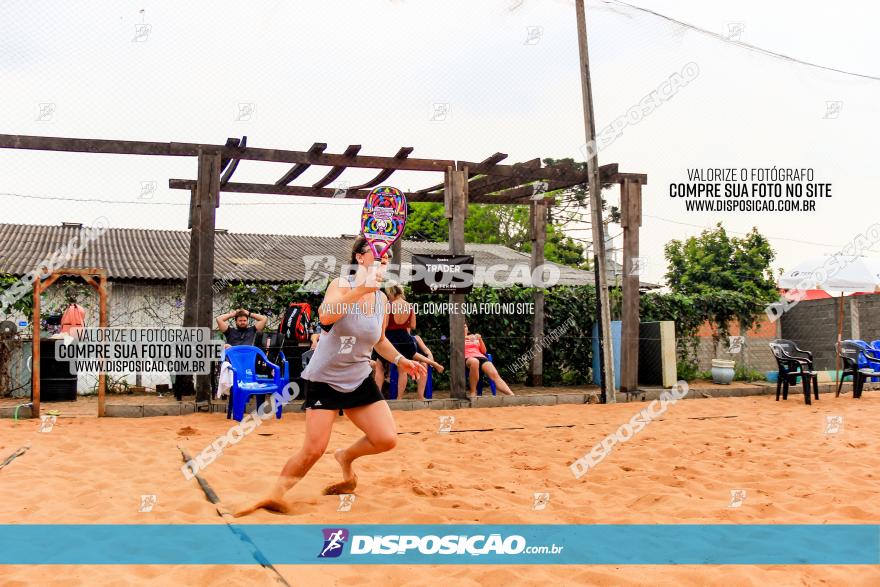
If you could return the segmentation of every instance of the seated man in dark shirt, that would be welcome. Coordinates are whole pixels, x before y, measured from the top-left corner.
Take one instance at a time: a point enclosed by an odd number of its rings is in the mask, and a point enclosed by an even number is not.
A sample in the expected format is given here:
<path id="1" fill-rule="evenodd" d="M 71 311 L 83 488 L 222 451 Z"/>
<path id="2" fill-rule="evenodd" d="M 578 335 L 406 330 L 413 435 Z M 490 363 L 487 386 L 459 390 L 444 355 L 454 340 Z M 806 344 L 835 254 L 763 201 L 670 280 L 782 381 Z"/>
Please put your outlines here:
<path id="1" fill-rule="evenodd" d="M 226 346 L 254 345 L 257 333 L 263 331 L 268 319 L 267 317 L 259 314 L 249 312 L 243 309 L 237 309 L 217 317 L 216 320 L 218 328 L 224 335 L 227 342 Z M 235 328 L 230 328 L 227 321 L 234 316 L 235 320 Z M 249 318 L 253 318 L 255 322 L 253 326 L 249 326 Z"/>

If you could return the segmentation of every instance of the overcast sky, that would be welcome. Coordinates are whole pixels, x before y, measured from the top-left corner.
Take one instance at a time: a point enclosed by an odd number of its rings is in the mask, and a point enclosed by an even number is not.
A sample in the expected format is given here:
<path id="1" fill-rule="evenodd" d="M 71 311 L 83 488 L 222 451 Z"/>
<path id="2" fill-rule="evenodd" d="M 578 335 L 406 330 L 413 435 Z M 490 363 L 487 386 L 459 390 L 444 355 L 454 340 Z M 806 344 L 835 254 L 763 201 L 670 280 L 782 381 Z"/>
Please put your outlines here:
<path id="1" fill-rule="evenodd" d="M 515 0 L 457 1 L 401 0 L 179 3 L 100 1 L 77 3 L 7 0 L 0 3 L 0 133 L 135 140 L 223 143 L 227 137 L 247 135 L 249 146 L 305 150 L 314 142 L 327 142 L 328 152 L 341 153 L 349 143 L 364 145 L 361 154 L 392 156 L 401 145 L 415 147 L 412 157 L 479 160 L 501 150 L 511 163 L 538 157 L 583 157 L 584 133 L 573 0 Z M 641 243 L 649 280 L 660 281 L 665 270 L 662 247 L 668 240 L 695 234 L 719 220 L 733 233 L 757 226 L 778 251 L 776 266 L 790 267 L 804 257 L 833 253 L 878 219 L 880 81 L 818 69 L 762 55 L 616 3 L 589 1 L 587 7 L 597 128 L 606 126 L 691 61 L 699 65 L 699 75 L 599 154 L 600 164 L 618 162 L 622 171 L 647 173 Z M 5 151 L 0 151 L 0 200 L 4 222 L 50 224 L 68 221 L 88 223 L 103 215 L 116 227 L 186 229 L 188 192 L 168 190 L 168 178 L 195 178 L 196 159 Z M 876 29 L 880 8 L 872 2 L 735 2 L 632 0 L 635 4 L 747 43 L 837 69 L 880 77 Z M 815 168 L 816 180 L 833 184 L 832 199 L 818 202 L 816 213 L 686 213 L 683 202 L 669 198 L 669 182 L 684 181 L 691 167 L 775 167 Z M 223 194 L 217 226 L 238 232 L 332 235 L 357 232 L 360 203 L 274 196 Z M 288 165 L 244 161 L 234 179 L 273 183 Z M 440 175 L 398 173 L 388 183 L 412 190 L 443 181 Z M 352 183 L 373 176 L 375 171 L 353 170 L 339 178 Z M 327 171 L 313 167 L 298 183 L 313 183 Z M 445 120 L 433 120 L 437 103 L 449 104 Z M 240 104 L 253 104 L 253 115 L 239 121 Z M 155 182 L 159 189 L 142 198 L 143 182 Z M 827 101 L 840 104 L 829 115 Z"/>

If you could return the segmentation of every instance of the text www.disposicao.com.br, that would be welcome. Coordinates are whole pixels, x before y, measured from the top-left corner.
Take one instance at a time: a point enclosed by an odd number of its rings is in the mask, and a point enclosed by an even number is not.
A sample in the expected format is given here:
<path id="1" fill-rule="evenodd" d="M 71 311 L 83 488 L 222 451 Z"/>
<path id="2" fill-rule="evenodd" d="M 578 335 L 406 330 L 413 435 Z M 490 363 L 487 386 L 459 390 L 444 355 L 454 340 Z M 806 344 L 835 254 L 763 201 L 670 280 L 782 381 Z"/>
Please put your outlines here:
<path id="1" fill-rule="evenodd" d="M 815 211 L 815 200 L 727 200 L 714 199 L 710 200 L 685 200 L 686 211 L 721 212 L 725 211 L 762 212 L 810 212 Z"/>

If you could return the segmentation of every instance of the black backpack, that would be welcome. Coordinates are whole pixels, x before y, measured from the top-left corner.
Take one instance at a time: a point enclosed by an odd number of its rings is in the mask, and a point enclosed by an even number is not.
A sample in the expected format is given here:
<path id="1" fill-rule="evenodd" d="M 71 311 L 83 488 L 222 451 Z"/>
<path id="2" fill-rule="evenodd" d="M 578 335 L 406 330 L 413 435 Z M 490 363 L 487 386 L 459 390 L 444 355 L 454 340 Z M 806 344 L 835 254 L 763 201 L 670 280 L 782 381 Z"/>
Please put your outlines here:
<path id="1" fill-rule="evenodd" d="M 281 333 L 286 341 L 295 341 L 298 343 L 305 343 L 310 341 L 310 330 L 309 326 L 312 320 L 312 310 L 310 304 L 304 303 L 292 302 L 285 310 L 283 318 L 279 326 L 278 332 Z"/>

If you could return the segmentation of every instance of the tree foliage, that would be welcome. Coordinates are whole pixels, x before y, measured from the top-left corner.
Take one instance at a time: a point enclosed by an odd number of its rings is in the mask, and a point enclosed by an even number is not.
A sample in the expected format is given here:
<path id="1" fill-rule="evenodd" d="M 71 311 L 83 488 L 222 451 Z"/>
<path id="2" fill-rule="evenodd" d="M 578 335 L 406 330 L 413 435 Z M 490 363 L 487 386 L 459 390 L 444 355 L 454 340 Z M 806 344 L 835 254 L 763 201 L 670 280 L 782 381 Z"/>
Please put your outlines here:
<path id="1" fill-rule="evenodd" d="M 665 254 L 669 265 L 665 277 L 672 292 L 691 295 L 723 291 L 739 292 L 765 303 L 779 297 L 770 264 L 776 256 L 769 242 L 754 228 L 744 237 L 729 237 L 719 221 L 715 229 L 703 231 L 698 237 L 691 237 L 685 240 L 672 240 L 665 245 Z"/>
<path id="2" fill-rule="evenodd" d="M 675 320 L 678 346 L 685 363 L 694 361 L 697 343 L 696 333 L 704 322 L 715 324 L 717 338 L 728 337 L 732 323 L 739 323 L 743 330 L 752 327 L 765 305 L 779 297 L 770 265 L 776 254 L 767 240 L 754 228 L 742 238 L 728 236 L 720 222 L 715 228 L 706 230 L 696 237 L 668 242 L 665 247 L 668 269 L 665 276 L 671 293 L 652 292 L 641 298 L 641 317 L 643 321 L 662 320 Z"/>

